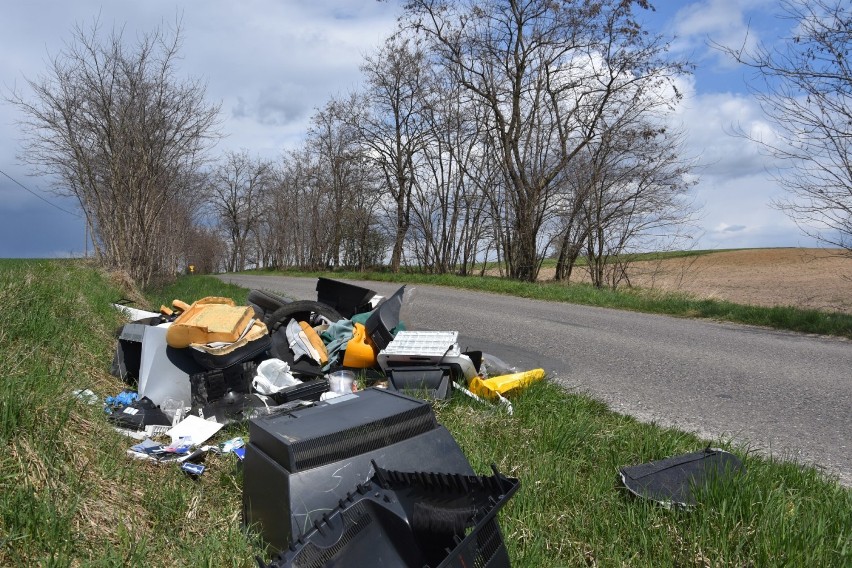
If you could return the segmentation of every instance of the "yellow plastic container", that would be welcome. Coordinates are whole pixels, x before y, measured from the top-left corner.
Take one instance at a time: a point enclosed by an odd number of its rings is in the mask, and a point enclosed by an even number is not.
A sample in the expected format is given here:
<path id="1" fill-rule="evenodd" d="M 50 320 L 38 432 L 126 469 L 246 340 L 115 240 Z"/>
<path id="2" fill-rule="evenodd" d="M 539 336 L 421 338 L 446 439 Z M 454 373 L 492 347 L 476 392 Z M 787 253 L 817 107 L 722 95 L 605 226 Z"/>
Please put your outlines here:
<path id="1" fill-rule="evenodd" d="M 347 344 L 343 359 L 343 366 L 353 368 L 368 368 L 376 365 L 376 352 L 371 341 L 368 337 L 364 325 L 359 323 L 354 323 L 353 336 Z"/>
<path id="2" fill-rule="evenodd" d="M 498 394 L 503 395 L 508 392 L 518 389 L 524 388 L 535 382 L 542 380 L 545 376 L 545 371 L 540 368 L 527 371 L 494 377 L 487 379 L 482 379 L 475 377 L 470 380 L 468 387 L 470 391 L 479 396 L 490 398 L 496 398 Z"/>

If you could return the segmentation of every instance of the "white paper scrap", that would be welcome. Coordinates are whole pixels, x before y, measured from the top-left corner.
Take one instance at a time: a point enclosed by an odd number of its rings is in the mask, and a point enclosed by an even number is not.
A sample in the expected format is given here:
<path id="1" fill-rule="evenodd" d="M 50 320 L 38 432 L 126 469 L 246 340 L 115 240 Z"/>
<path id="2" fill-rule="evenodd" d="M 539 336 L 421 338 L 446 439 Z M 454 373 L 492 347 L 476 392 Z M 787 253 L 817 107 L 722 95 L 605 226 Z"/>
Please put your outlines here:
<path id="1" fill-rule="evenodd" d="M 220 430 L 225 425 L 212 421 L 205 420 L 195 415 L 190 415 L 165 433 L 175 442 L 184 437 L 189 437 L 194 445 L 201 445 Z"/>

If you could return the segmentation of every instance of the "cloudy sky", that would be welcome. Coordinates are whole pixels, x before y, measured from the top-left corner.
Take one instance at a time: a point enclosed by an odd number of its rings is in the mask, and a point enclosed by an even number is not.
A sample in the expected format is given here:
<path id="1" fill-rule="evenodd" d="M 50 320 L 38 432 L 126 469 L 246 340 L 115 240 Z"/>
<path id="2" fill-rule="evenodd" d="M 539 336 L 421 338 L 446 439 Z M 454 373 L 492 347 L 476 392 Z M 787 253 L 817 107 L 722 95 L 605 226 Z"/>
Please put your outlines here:
<path id="1" fill-rule="evenodd" d="M 350 0 L 151 0 L 144 2 L 89 0 L 60 1 L 28 0 L 0 0 L 0 88 L 5 95 L 13 88 L 26 89 L 24 78 L 35 78 L 46 70 L 48 58 L 61 50 L 75 23 L 89 25 L 97 16 L 105 29 L 123 25 L 127 36 L 182 18 L 183 44 L 180 72 L 206 80 L 209 101 L 222 103 L 222 129 L 227 135 L 216 150 L 245 149 L 261 157 L 276 158 L 285 150 L 299 145 L 311 113 L 332 95 L 343 94 L 359 86 L 361 58 L 372 51 L 395 26 L 400 1 Z M 658 10 L 645 16 L 650 29 L 676 34 L 675 52 L 688 54 L 699 66 L 694 76 L 682 81 L 686 96 L 674 119 L 687 131 L 689 154 L 700 158 L 700 180 L 694 196 L 704 210 L 695 236 L 697 248 L 730 248 L 776 246 L 815 246 L 785 216 L 768 205 L 778 191 L 770 177 L 773 166 L 750 142 L 727 134 L 735 124 L 749 131 L 770 129 L 746 88 L 747 72 L 707 46 L 709 40 L 728 45 L 741 45 L 744 39 L 770 41 L 785 34 L 786 22 L 775 17 L 776 0 L 713 0 L 685 1 L 657 0 Z M 84 228 L 73 201 L 50 194 L 51 179 L 35 176 L 20 162 L 20 140 L 16 108 L 0 100 L 0 257 L 53 257 L 82 253 L 84 246 Z"/>

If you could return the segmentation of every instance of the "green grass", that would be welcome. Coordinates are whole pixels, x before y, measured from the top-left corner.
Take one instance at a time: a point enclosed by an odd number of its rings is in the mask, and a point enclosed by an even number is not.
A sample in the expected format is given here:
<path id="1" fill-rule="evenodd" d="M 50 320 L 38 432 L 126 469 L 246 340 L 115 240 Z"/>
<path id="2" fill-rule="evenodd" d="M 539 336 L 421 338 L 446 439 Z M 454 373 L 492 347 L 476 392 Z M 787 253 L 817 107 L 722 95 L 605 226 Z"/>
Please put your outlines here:
<path id="1" fill-rule="evenodd" d="M 617 468 L 702 449 L 706 442 L 681 432 L 640 423 L 607 410 L 603 404 L 580 396 L 566 394 L 560 387 L 545 382 L 534 385 L 513 400 L 515 414 L 511 416 L 466 399 L 439 405 L 438 420 L 450 429 L 477 471 L 485 471 L 493 461 L 502 472 L 519 478 L 523 486 L 502 512 L 501 526 L 515 566 L 842 566 L 852 561 L 852 492 L 825 481 L 813 470 L 752 456 L 741 448 L 730 448 L 723 442 L 715 443 L 744 457 L 745 475 L 710 485 L 694 510 L 669 510 L 630 496 L 617 480 Z"/>
<path id="2" fill-rule="evenodd" d="M 599 289 L 587 284 L 565 284 L 550 282 L 529 283 L 494 277 L 465 277 L 453 275 L 430 275 L 413 273 L 359 272 L 285 272 L 251 271 L 262 275 L 279 274 L 293 276 L 324 276 L 333 278 L 426 284 L 461 288 L 542 300 L 554 301 L 682 317 L 701 318 L 808 333 L 852 338 L 852 314 L 802 309 L 792 306 L 765 307 L 738 304 L 726 301 L 698 298 L 691 295 L 636 288 L 616 289 Z"/>
<path id="3" fill-rule="evenodd" d="M 210 565 L 253 566 L 252 556 L 260 550 L 238 529 L 241 498 L 239 475 L 234 460 L 216 456 L 208 458 L 209 474 L 194 482 L 174 468 L 136 462 L 124 454 L 133 442 L 109 428 L 101 406 L 88 406 L 72 396 L 71 390 L 89 388 L 101 398 L 118 393 L 125 385 L 108 374 L 114 348 L 114 333 L 121 321 L 111 304 L 127 294 L 103 275 L 77 261 L 9 261 L 0 262 L 0 299 L 4 308 L 0 315 L 0 447 L 0 566 L 136 565 L 141 566 Z M 233 436 L 233 428 L 219 436 Z"/>
<path id="4" fill-rule="evenodd" d="M 0 261 L 0 297 L 5 309 L 0 314 L 0 369 L 0 443 L 0 565 L 87 566 L 254 566 L 253 556 L 264 552 L 240 528 L 241 474 L 231 456 L 209 456 L 207 472 L 195 481 L 174 468 L 133 461 L 124 454 L 131 442 L 110 429 L 99 406 L 89 406 L 70 396 L 71 389 L 90 388 L 101 397 L 117 393 L 124 385 L 108 375 L 118 317 L 109 304 L 127 294 L 104 276 L 78 262 L 36 261 Z M 742 448 L 729 448 L 744 458 L 747 475 L 709 488 L 693 511 L 668 510 L 629 496 L 617 482 L 617 467 L 701 449 L 707 442 L 675 430 L 658 428 L 611 412 L 602 404 L 544 381 L 513 398 L 514 416 L 458 395 L 453 400 L 435 404 L 439 421 L 450 429 L 478 473 L 487 473 L 493 461 L 503 473 L 520 478 L 522 487 L 501 513 L 500 523 L 514 567 L 589 566 L 849 566 L 852 561 L 852 492 L 811 469 L 750 455 Z M 208 294 L 230 296 L 239 301 L 248 291 L 225 285 L 211 277 L 190 277 L 151 294 L 148 309 L 178 298 L 190 302 Z M 227 427 L 212 442 L 247 433 L 244 427 Z"/>

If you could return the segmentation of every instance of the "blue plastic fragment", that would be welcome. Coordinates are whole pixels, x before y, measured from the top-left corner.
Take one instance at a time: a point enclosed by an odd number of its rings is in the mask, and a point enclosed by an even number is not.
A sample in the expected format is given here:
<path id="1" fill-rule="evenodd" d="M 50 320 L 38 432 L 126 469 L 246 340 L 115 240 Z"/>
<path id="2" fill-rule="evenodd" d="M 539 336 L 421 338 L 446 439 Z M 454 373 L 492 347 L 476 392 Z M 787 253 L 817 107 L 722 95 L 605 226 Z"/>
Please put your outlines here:
<path id="1" fill-rule="evenodd" d="M 205 465 L 188 462 L 183 462 L 181 465 L 181 469 L 193 475 L 201 475 L 205 469 Z"/>
<path id="2" fill-rule="evenodd" d="M 107 414 L 111 414 L 114 411 L 119 410 L 124 407 L 129 406 L 138 399 L 138 394 L 133 391 L 125 390 L 114 396 L 106 397 L 104 401 L 105 405 L 104 409 Z"/>

